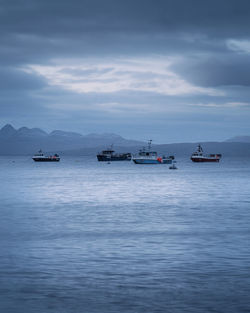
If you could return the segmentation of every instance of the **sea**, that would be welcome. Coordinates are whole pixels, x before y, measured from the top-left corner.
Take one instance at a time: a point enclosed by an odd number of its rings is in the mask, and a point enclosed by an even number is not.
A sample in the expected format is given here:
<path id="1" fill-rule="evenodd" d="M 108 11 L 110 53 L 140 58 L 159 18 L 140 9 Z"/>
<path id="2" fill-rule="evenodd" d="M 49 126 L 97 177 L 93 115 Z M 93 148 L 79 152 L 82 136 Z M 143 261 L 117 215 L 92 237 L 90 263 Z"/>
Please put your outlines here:
<path id="1" fill-rule="evenodd" d="M 34 163 L 30 157 L 1 157 L 0 164 L 0 312 L 7 313 L 145 313 L 163 312 L 168 313 L 237 313 L 250 312 L 250 158 L 222 158 L 220 163 L 193 163 L 187 158 L 177 158 L 177 170 L 170 170 L 168 165 L 137 165 L 127 161 L 106 163 L 97 161 L 95 157 L 63 157 L 59 163 Z"/>

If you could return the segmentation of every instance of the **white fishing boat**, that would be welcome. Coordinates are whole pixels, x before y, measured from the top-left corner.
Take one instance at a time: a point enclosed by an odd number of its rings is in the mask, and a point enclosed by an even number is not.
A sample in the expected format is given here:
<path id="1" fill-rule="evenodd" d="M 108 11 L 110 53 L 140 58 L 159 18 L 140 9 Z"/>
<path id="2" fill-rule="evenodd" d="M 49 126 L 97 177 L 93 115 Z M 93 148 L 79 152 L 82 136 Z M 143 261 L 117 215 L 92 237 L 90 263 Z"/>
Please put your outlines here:
<path id="1" fill-rule="evenodd" d="M 135 164 L 172 164 L 173 158 L 174 160 L 174 156 L 171 156 L 167 157 L 164 155 L 157 155 L 159 154 L 155 151 L 151 151 L 151 148 L 152 140 L 149 140 L 147 150 L 144 146 L 142 150 L 140 150 L 138 154 L 133 156 L 132 159 Z"/>

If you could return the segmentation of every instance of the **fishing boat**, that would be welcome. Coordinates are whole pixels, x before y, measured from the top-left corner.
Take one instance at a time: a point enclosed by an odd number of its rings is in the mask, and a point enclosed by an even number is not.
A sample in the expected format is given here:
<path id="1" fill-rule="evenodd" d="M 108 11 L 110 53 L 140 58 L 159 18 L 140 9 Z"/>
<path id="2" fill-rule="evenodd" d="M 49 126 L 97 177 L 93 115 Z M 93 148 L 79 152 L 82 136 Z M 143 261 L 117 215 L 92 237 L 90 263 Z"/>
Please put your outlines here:
<path id="1" fill-rule="evenodd" d="M 41 151 L 43 150 L 38 150 L 40 151 L 31 158 L 36 162 L 59 162 L 60 160 L 60 158 L 58 154 L 55 154 L 51 156 L 47 156 Z"/>
<path id="2" fill-rule="evenodd" d="M 115 153 L 115 151 L 113 149 L 113 144 L 109 149 L 105 150 L 104 150 L 100 153 L 97 154 L 97 157 L 98 161 L 104 161 L 108 162 L 113 161 L 130 161 L 132 156 L 131 153 Z"/>
<path id="3" fill-rule="evenodd" d="M 170 156 L 166 157 L 165 155 L 157 155 L 159 154 L 155 151 L 151 151 L 151 148 L 152 140 L 149 140 L 147 149 L 144 147 L 140 150 L 138 154 L 133 156 L 132 159 L 135 164 L 172 164 L 172 162 L 174 158 L 174 156 Z"/>
<path id="4" fill-rule="evenodd" d="M 196 151 L 192 154 L 190 159 L 194 162 L 219 162 L 222 156 L 221 154 L 203 154 L 203 150 L 200 144 L 199 144 Z"/>

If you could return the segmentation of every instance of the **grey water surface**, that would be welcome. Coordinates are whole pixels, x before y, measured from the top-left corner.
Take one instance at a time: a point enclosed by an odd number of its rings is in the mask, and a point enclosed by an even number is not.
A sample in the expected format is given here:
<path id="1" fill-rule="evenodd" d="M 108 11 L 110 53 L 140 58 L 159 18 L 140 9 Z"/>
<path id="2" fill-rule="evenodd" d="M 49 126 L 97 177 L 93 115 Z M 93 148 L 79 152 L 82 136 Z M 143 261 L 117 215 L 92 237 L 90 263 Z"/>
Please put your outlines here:
<path id="1" fill-rule="evenodd" d="M 95 159 L 80 157 L 64 157 L 60 163 L 34 163 L 29 157 L 0 157 L 0 313 L 42 313 L 46 312 L 71 313 L 166 312 L 177 313 L 190 312 L 250 312 L 250 159 L 224 159 L 218 164 L 195 164 L 187 159 L 177 160 L 178 170 L 169 170 L 167 165 L 136 165 L 131 162 L 98 163 Z"/>

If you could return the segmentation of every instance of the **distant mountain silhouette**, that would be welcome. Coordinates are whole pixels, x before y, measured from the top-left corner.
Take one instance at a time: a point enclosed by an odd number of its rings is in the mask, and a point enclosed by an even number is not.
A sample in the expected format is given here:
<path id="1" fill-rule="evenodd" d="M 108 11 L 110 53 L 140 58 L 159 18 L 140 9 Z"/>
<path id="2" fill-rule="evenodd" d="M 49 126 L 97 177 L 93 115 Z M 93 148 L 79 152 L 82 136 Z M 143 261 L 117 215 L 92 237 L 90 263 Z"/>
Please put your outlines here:
<path id="1" fill-rule="evenodd" d="M 200 142 L 201 145 L 205 154 L 216 153 L 222 154 L 222 158 L 232 157 L 237 158 L 248 157 L 250 160 L 250 143 L 230 142 Z M 197 148 L 198 143 L 175 143 L 171 144 L 152 145 L 152 150 L 156 151 L 160 154 L 165 154 L 166 156 L 173 155 L 177 158 L 182 157 L 189 159 L 191 155 Z M 93 155 L 97 152 L 96 148 L 82 148 L 78 149 L 66 151 L 62 151 L 62 154 L 67 155 L 83 156 L 86 155 Z M 137 146 L 132 146 L 128 147 L 116 146 L 116 150 L 118 150 L 121 152 L 126 152 L 137 153 L 138 149 L 142 148 L 142 144 Z"/>
<path id="2" fill-rule="evenodd" d="M 231 157 L 246 157 L 250 158 L 250 143 L 230 142 L 199 142 L 202 146 L 205 155 L 206 154 L 215 153 L 222 154 L 222 158 Z M 157 151 L 163 153 L 170 155 L 190 157 L 191 154 L 196 150 L 198 143 L 178 143 L 174 144 L 158 145 L 157 147 Z"/>
<path id="3" fill-rule="evenodd" d="M 64 155 L 94 155 L 99 151 L 108 147 L 113 143 L 115 151 L 136 153 L 141 147 L 146 145 L 145 142 L 126 139 L 116 134 L 111 133 L 82 135 L 78 133 L 59 130 L 54 130 L 50 134 L 38 128 L 31 128 L 23 127 L 16 129 L 11 125 L 7 123 L 0 131 L 0 155 L 32 155 L 40 149 L 45 152 L 58 153 Z M 250 136 L 239 136 L 227 140 L 226 142 L 207 142 L 201 143 L 205 153 L 221 153 L 223 157 L 231 156 L 232 157 L 250 157 Z M 152 148 L 158 152 L 168 155 L 182 156 L 189 157 L 196 149 L 198 143 L 180 143 L 176 144 L 169 144 L 153 145 Z"/>
<path id="4" fill-rule="evenodd" d="M 84 136 L 78 133 L 72 132 L 68 132 L 59 130 L 55 130 L 53 131 L 48 135 L 51 136 L 56 136 L 54 137 L 58 136 L 68 138 L 73 138 L 71 137 L 77 138 L 75 137 L 80 138 L 81 138 Z"/>
<path id="5" fill-rule="evenodd" d="M 19 137 L 29 137 L 33 138 L 40 137 L 46 137 L 48 134 L 44 131 L 38 128 L 34 128 L 30 129 L 26 127 L 21 127 L 21 128 L 17 130 L 16 135 Z"/>
<path id="6" fill-rule="evenodd" d="M 0 137 L 4 138 L 8 138 L 15 135 L 17 131 L 14 129 L 12 125 L 8 124 L 6 124 L 0 131 Z"/>
<path id="7" fill-rule="evenodd" d="M 225 141 L 227 142 L 239 142 L 246 143 L 250 143 L 250 136 L 236 136 L 231 138 L 227 140 Z"/>
<path id="8" fill-rule="evenodd" d="M 104 148 L 112 144 L 116 147 L 120 146 L 123 147 L 131 147 L 145 144 L 142 142 L 133 140 L 129 140 L 115 134 L 93 134 L 83 135 L 78 133 L 55 130 L 48 134 L 44 131 L 38 128 L 31 128 L 23 127 L 16 129 L 11 125 L 7 123 L 0 131 L 0 155 L 13 155 L 32 154 L 41 149 L 45 151 L 55 152 L 60 151 L 83 149 Z"/>

